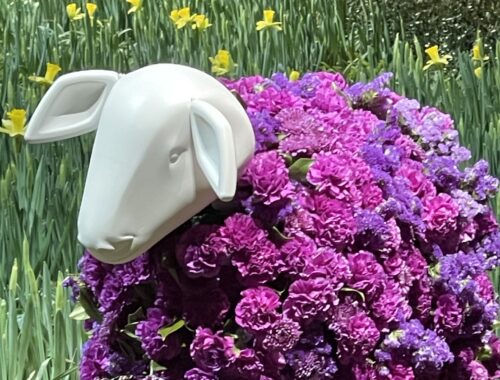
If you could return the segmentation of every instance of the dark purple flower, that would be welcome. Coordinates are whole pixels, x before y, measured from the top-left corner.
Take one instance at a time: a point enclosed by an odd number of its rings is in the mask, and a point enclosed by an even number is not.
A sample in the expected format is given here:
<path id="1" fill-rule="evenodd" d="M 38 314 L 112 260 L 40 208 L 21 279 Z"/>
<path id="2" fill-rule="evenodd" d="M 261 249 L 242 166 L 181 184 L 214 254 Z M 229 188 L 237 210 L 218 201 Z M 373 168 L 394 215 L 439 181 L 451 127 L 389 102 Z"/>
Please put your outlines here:
<path id="1" fill-rule="evenodd" d="M 217 225 L 210 225 L 200 224 L 194 226 L 185 232 L 181 237 L 176 247 L 176 253 L 177 259 L 187 275 L 192 278 L 205 277 L 213 277 L 217 275 L 221 266 L 227 259 L 227 253 L 226 248 L 223 242 L 216 234 L 218 227 Z"/>
<path id="2" fill-rule="evenodd" d="M 456 297 L 450 294 L 444 294 L 446 295 L 441 295 L 437 301 L 437 307 L 434 314 L 434 322 L 436 331 L 442 334 L 444 333 L 446 334 L 455 333 L 460 326 L 462 319 L 463 310 L 458 301 Z"/>
<path id="3" fill-rule="evenodd" d="M 223 335 L 221 331 L 214 333 L 210 329 L 201 327 L 196 330 L 196 334 L 191 344 L 190 348 L 191 356 L 195 363 L 200 369 L 211 372 L 217 372 L 224 368 L 228 367 L 236 359 L 235 352 L 234 342 L 232 338 Z"/>
<path id="4" fill-rule="evenodd" d="M 143 349 L 149 357 L 159 363 L 164 363 L 178 355 L 181 348 L 181 343 L 177 334 L 171 334 L 164 339 L 160 334 L 160 329 L 173 323 L 174 321 L 165 314 L 165 312 L 158 308 L 149 308 L 147 311 L 147 319 L 138 323 L 136 330 L 136 335 L 141 339 L 141 345 Z"/>
<path id="5" fill-rule="evenodd" d="M 270 328 L 265 331 L 265 333 L 261 339 L 262 341 L 261 346 L 266 350 L 272 352 L 285 352 L 293 348 L 299 340 L 301 333 L 300 325 L 296 322 L 285 318 L 281 318 L 273 324 Z"/>
<path id="6" fill-rule="evenodd" d="M 184 378 L 186 380 L 217 380 L 218 378 L 216 375 L 211 372 L 206 372 L 199 368 L 194 368 L 192 369 L 191 369 L 185 373 Z"/>

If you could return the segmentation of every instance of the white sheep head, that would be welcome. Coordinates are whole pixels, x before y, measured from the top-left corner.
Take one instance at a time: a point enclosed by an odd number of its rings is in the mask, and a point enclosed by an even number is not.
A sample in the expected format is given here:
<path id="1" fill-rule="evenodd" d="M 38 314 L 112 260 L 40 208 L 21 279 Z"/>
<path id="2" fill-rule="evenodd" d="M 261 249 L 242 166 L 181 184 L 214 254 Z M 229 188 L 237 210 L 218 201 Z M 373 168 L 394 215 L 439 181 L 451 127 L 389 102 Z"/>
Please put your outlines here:
<path id="1" fill-rule="evenodd" d="M 145 67 L 125 75 L 110 71 L 94 70 L 71 73 L 60 77 L 48 90 L 30 120 L 25 138 L 29 143 L 42 143 L 61 140 L 97 130 L 78 218 L 78 240 L 98 259 L 107 263 L 117 264 L 132 260 L 148 249 L 166 235 L 218 198 L 224 201 L 231 200 L 235 194 L 238 175 L 254 153 L 255 139 L 248 115 L 233 94 L 218 81 L 205 73 L 189 67 L 171 64 L 158 64 Z"/>

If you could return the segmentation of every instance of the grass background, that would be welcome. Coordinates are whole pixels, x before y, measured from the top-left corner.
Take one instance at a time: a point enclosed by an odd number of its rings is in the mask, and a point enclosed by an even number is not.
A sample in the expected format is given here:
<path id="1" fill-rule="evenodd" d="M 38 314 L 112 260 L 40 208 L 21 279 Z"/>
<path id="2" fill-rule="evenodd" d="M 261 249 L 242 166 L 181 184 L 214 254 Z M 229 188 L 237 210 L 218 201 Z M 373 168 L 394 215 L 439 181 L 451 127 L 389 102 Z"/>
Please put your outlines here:
<path id="1" fill-rule="evenodd" d="M 60 64 L 63 73 L 86 69 L 109 69 L 125 73 L 146 65 L 161 62 L 175 62 L 210 71 L 210 60 L 220 48 L 228 50 L 237 64 L 232 76 L 256 74 L 270 75 L 274 72 L 297 70 L 303 73 L 323 69 L 341 71 L 350 81 L 367 80 L 384 71 L 394 71 L 393 88 L 401 94 L 438 107 L 454 116 L 463 144 L 473 151 L 473 161 L 483 157 L 490 162 L 491 172 L 500 178 L 500 159 L 498 151 L 500 132 L 500 43 L 488 34 L 486 52 L 490 58 L 484 65 L 482 79 L 473 75 L 475 66 L 471 58 L 471 35 L 490 16 L 480 14 L 476 24 L 468 19 L 465 26 L 467 37 L 451 47 L 456 28 L 444 30 L 437 25 L 431 34 L 419 33 L 418 15 L 412 19 L 385 1 L 305 0 L 260 1 L 244 0 L 169 1 L 165 0 L 144 0 L 144 6 L 138 13 L 126 14 L 130 5 L 124 0 L 94 0 L 98 7 L 93 22 L 88 18 L 71 22 L 66 15 L 66 0 L 11 0 L 0 2 L 0 112 L 24 107 L 31 115 L 46 89 L 28 80 L 29 75 L 43 75 L 48 62 Z M 69 317 L 72 307 L 62 283 L 64 276 L 76 271 L 82 248 L 76 241 L 76 220 L 94 135 L 38 146 L 28 146 L 21 139 L 0 135 L 0 348 L 0 379 L 76 379 L 80 348 L 86 338 L 80 322 Z M 192 13 L 204 13 L 213 25 L 204 32 L 188 29 L 177 30 L 169 18 L 170 10 L 190 5 Z M 453 59 L 443 71 L 423 72 L 426 45 L 441 42 L 446 46 Z M 267 30 L 256 32 L 255 25 L 265 9 L 275 9 L 277 20 L 283 22 L 283 31 Z M 494 272 L 495 287 L 499 290 L 499 274 Z M 493 201 L 492 205 L 500 215 L 500 203 Z M 421 1 L 413 1 L 412 6 L 425 8 Z M 77 2 L 84 12 L 86 2 Z"/>

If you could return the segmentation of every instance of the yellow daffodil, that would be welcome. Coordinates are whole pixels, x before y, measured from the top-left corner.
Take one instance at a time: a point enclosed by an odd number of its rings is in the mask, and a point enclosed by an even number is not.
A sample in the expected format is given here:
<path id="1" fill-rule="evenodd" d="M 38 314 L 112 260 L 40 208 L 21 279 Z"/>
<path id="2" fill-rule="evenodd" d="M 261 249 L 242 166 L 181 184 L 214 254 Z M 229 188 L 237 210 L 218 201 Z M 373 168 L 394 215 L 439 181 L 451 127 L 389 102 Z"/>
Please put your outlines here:
<path id="1" fill-rule="evenodd" d="M 60 71 L 61 71 L 61 67 L 59 65 L 51 63 L 47 64 L 46 72 L 44 77 L 36 76 L 29 76 L 28 79 L 34 82 L 44 85 L 49 86 L 54 82 L 55 78 Z"/>
<path id="2" fill-rule="evenodd" d="M 275 29 L 280 31 L 282 30 L 281 26 L 282 22 L 273 22 L 275 11 L 271 10 L 264 10 L 263 15 L 263 20 L 257 22 L 256 25 L 256 30 L 259 31 L 265 29 Z"/>
<path id="3" fill-rule="evenodd" d="M 219 50 L 215 57 L 209 57 L 209 59 L 212 64 L 211 72 L 219 76 L 227 74 L 231 72 L 237 65 L 234 63 L 230 54 L 227 50 Z"/>
<path id="4" fill-rule="evenodd" d="M 439 49 L 437 45 L 434 45 L 425 50 L 430 59 L 423 68 L 423 70 L 426 70 L 430 68 L 435 66 L 438 67 L 442 67 L 443 65 L 447 65 L 449 60 L 452 59 L 451 55 L 447 55 L 441 56 L 439 54 Z"/>
<path id="5" fill-rule="evenodd" d="M 213 25 L 211 23 L 210 25 L 208 18 L 204 15 L 199 14 L 201 15 L 196 15 L 193 17 L 193 21 L 192 28 L 194 29 L 198 29 L 199 31 L 203 31 L 207 29 L 209 27 Z"/>
<path id="6" fill-rule="evenodd" d="M 25 132 L 26 126 L 26 110 L 22 109 L 13 109 L 7 113 L 8 120 L 2 120 L 2 127 L 0 127 L 0 132 L 8 134 L 11 137 L 19 136 L 23 136 Z"/>
<path id="7" fill-rule="evenodd" d="M 172 10 L 170 14 L 170 18 L 174 23 L 176 25 L 177 29 L 179 29 L 183 28 L 187 24 L 193 21 L 196 16 L 196 15 L 191 16 L 190 9 L 189 7 L 187 7 L 180 9 Z"/>
<path id="8" fill-rule="evenodd" d="M 479 67 L 477 67 L 474 71 L 475 76 L 480 79 L 481 78 L 482 78 L 483 71 L 481 66 Z"/>
<path id="9" fill-rule="evenodd" d="M 289 76 L 289 80 L 293 82 L 293 81 L 297 81 L 300 77 L 300 73 L 298 71 L 292 70 Z"/>
<path id="10" fill-rule="evenodd" d="M 136 12 L 140 10 L 143 6 L 143 0 L 125 0 L 133 6 L 128 10 L 128 14 Z"/>
<path id="11" fill-rule="evenodd" d="M 67 5 L 66 9 L 68 17 L 71 21 L 74 21 L 82 19 L 85 15 L 86 14 L 81 13 L 81 8 L 78 8 L 76 4 L 77 3 L 71 3 Z"/>
<path id="12" fill-rule="evenodd" d="M 478 62 L 485 62 L 490 59 L 489 58 L 488 56 L 483 56 L 482 49 L 482 44 L 480 39 L 477 39 L 473 47 L 473 52 L 472 57 L 473 61 Z"/>
<path id="13" fill-rule="evenodd" d="M 87 13 L 90 19 L 91 23 L 93 25 L 94 15 L 97 9 L 97 5 L 93 3 L 86 3 L 86 7 Z"/>

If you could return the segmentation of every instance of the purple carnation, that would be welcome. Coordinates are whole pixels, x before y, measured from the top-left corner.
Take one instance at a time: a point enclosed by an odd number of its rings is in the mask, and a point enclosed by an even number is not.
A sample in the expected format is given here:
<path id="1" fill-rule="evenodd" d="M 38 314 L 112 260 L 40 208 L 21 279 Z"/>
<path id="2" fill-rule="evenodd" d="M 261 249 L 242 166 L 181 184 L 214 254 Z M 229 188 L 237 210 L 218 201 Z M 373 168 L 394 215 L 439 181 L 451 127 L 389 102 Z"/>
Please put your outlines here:
<path id="1" fill-rule="evenodd" d="M 338 303 L 338 299 L 335 288 L 329 280 L 325 278 L 318 277 L 308 280 L 297 280 L 290 286 L 288 296 L 283 304 L 283 312 L 289 318 L 298 322 L 307 323 L 316 320 L 326 320 L 332 312 L 332 307 Z"/>
<path id="2" fill-rule="evenodd" d="M 352 359 L 356 360 L 357 357 L 365 357 L 371 353 L 377 344 L 380 337 L 380 333 L 374 321 L 365 313 L 359 312 L 344 321 L 344 323 L 335 324 L 335 331 L 338 337 L 338 354 L 342 361 L 346 362 Z"/>
<path id="3" fill-rule="evenodd" d="M 279 296 L 276 291 L 270 288 L 261 286 L 253 289 L 248 289 L 242 292 L 242 299 L 236 306 L 235 312 L 236 316 L 235 317 L 236 321 L 240 326 L 253 332 L 257 332 L 269 329 L 279 318 L 277 310 L 280 306 Z"/>
<path id="4" fill-rule="evenodd" d="M 435 311 L 434 318 L 434 323 L 436 327 L 436 331 L 442 334 L 445 333 L 455 333 L 460 326 L 462 319 L 463 310 L 455 296 L 449 294 L 445 294 L 440 296 L 437 302 L 437 307 Z"/>
<path id="5" fill-rule="evenodd" d="M 432 196 L 424 199 L 424 214 L 423 219 L 426 223 L 429 231 L 441 235 L 445 235 L 453 231 L 457 228 L 457 218 L 459 215 L 459 209 L 453 198 L 446 194 L 442 193 L 436 196 Z"/>
<path id="6" fill-rule="evenodd" d="M 159 363 L 164 363 L 178 355 L 181 348 L 181 343 L 177 334 L 171 334 L 164 339 L 159 332 L 160 329 L 173 323 L 174 321 L 167 316 L 160 308 L 149 308 L 147 311 L 147 319 L 138 323 L 136 330 L 136 335 L 140 338 L 142 347 L 149 357 Z"/>
<path id="7" fill-rule="evenodd" d="M 255 156 L 246 168 L 243 178 L 249 182 L 253 188 L 253 195 L 256 199 L 262 201 L 266 206 L 280 200 L 288 198 L 293 192 L 293 187 L 289 180 L 287 168 L 283 159 L 275 150 L 270 152 L 260 153 Z"/>
<path id="8" fill-rule="evenodd" d="M 360 251 L 359 253 L 348 255 L 349 265 L 352 273 L 352 277 L 348 283 L 349 286 L 362 292 L 370 299 L 377 296 L 382 292 L 386 278 L 383 268 L 376 260 L 374 255 L 372 253 L 365 251 Z"/>
<path id="9" fill-rule="evenodd" d="M 210 372 L 217 372 L 231 364 L 235 359 L 235 351 L 234 342 L 232 338 L 224 336 L 222 332 L 213 333 L 210 329 L 201 327 L 196 330 L 196 334 L 190 346 L 191 357 L 200 369 Z"/>
<path id="10" fill-rule="evenodd" d="M 177 259 L 187 275 L 192 278 L 205 277 L 213 277 L 217 275 L 221 266 L 227 259 L 227 253 L 225 250 L 225 246 L 222 241 L 216 235 L 219 226 L 214 225 L 208 225 L 200 224 L 193 227 L 185 232 L 181 237 L 176 247 L 176 253 Z"/>
<path id="11" fill-rule="evenodd" d="M 193 368 L 186 372 L 184 378 L 186 380 L 216 380 L 218 379 L 216 375 L 215 375 L 211 372 L 206 372 L 199 368 Z"/>

